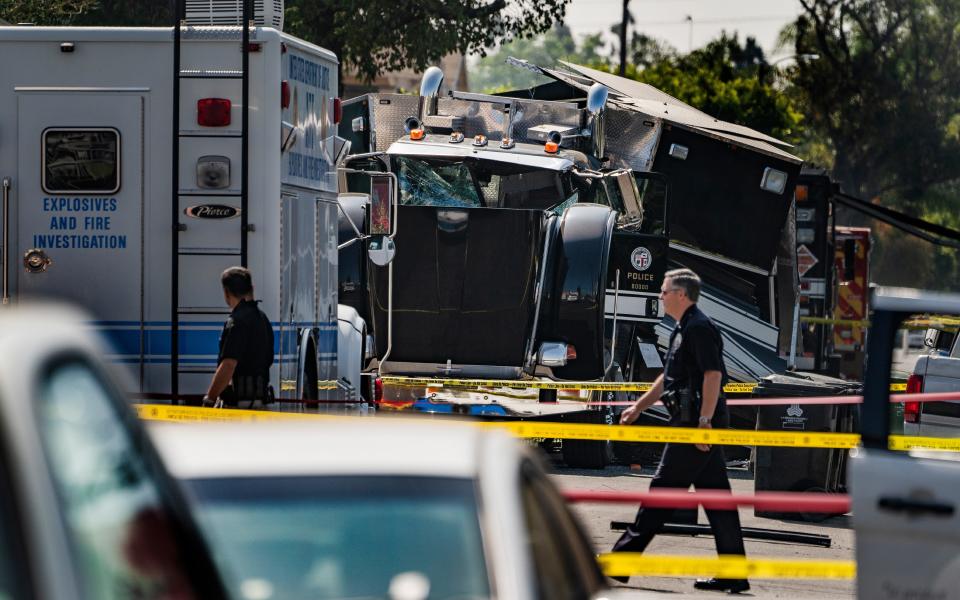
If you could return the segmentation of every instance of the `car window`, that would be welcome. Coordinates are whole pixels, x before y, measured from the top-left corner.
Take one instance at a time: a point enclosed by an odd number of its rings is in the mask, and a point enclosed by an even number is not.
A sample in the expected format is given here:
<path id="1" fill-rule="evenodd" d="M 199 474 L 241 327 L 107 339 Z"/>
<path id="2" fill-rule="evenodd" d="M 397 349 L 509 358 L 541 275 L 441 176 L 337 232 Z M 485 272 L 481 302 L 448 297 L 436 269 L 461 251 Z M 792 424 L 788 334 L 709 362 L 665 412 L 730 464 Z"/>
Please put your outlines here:
<path id="1" fill-rule="evenodd" d="M 415 573 L 429 582 L 430 598 L 482 599 L 490 596 L 474 482 L 464 478 L 371 475 L 367 476 L 292 476 L 194 479 L 186 482 L 199 507 L 199 519 L 222 571 L 231 573 L 242 597 L 251 597 L 251 589 L 264 598 L 386 598 L 393 582 L 401 575 Z"/>
<path id="2" fill-rule="evenodd" d="M 21 521 L 17 515 L 12 486 L 9 479 L 6 461 L 10 455 L 4 452 L 0 456 L 0 600 L 18 600 L 30 598 L 29 591 L 29 570 L 23 562 L 25 555 L 19 533 L 18 525 Z"/>
<path id="3" fill-rule="evenodd" d="M 113 403 L 110 390 L 87 364 L 79 360 L 69 360 L 52 366 L 42 383 L 38 409 L 39 432 L 59 496 L 66 527 L 71 539 L 75 565 L 87 597 L 106 600 L 180 598 L 194 598 L 187 577 L 181 572 L 177 546 L 155 482 L 151 479 L 142 455 Z"/>
<path id="4" fill-rule="evenodd" d="M 556 491 L 538 468 L 528 461 L 521 467 L 521 493 L 524 513 L 526 518 L 526 535 L 529 548 L 533 558 L 539 597 L 543 599 L 585 598 L 598 588 L 600 575 L 593 558 L 583 549 L 584 541 L 570 515 L 563 507 L 558 508 L 555 503 L 557 496 Z"/>

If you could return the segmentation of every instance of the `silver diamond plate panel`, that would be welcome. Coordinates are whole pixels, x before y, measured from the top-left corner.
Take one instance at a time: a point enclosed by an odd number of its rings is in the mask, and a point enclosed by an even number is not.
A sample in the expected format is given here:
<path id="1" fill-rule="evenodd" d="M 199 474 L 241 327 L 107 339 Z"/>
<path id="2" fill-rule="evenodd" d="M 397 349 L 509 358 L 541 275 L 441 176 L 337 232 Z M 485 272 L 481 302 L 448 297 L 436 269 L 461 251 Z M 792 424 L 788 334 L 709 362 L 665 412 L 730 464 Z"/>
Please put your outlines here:
<path id="1" fill-rule="evenodd" d="M 369 94 L 371 129 L 373 135 L 372 146 L 373 151 L 386 151 L 391 144 L 405 135 L 404 125 L 407 118 L 418 115 L 419 105 L 419 96 L 396 94 Z"/>
<path id="2" fill-rule="evenodd" d="M 442 114 L 465 117 L 464 133 L 468 138 L 481 133 L 494 141 L 502 139 L 508 112 L 507 104 L 471 101 L 451 98 L 441 98 L 438 104 L 438 112 Z M 524 102 L 513 99 L 517 104 L 512 133 L 515 141 L 539 143 L 537 139 L 527 138 L 527 130 L 535 125 L 550 124 L 580 128 L 582 110 L 539 102 Z"/>
<path id="3" fill-rule="evenodd" d="M 607 134 L 606 145 L 606 153 L 611 161 L 609 166 L 617 168 L 630 168 L 636 171 L 651 171 L 662 126 L 661 120 L 633 111 L 623 110 L 611 107 L 607 109 L 605 129 Z"/>

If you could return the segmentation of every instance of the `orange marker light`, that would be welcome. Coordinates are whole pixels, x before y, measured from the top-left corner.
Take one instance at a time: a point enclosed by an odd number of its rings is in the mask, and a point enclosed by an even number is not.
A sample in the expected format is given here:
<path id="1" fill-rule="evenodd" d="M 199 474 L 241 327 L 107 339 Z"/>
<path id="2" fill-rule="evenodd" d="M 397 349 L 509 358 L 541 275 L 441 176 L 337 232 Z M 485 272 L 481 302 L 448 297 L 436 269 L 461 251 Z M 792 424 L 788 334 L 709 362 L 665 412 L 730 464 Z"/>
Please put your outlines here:
<path id="1" fill-rule="evenodd" d="M 425 135 L 425 131 L 421 127 L 417 129 L 412 129 L 410 132 L 410 140 L 422 140 Z"/>
<path id="2" fill-rule="evenodd" d="M 559 150 L 559 144 L 555 142 L 549 141 L 545 143 L 544 149 L 546 153 L 557 153 Z"/>

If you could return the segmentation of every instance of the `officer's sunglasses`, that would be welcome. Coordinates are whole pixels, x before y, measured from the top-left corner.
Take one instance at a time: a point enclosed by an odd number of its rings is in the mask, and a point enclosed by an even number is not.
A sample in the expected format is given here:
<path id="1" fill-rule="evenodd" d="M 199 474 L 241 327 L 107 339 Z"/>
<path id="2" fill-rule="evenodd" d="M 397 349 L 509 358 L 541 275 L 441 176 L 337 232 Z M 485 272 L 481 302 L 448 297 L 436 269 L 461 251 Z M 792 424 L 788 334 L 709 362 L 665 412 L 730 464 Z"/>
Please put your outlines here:
<path id="1" fill-rule="evenodd" d="M 660 290 L 660 294 L 658 294 L 662 297 L 667 295 L 672 292 L 682 291 L 682 288 L 674 288 L 676 287 L 665 290 Z"/>

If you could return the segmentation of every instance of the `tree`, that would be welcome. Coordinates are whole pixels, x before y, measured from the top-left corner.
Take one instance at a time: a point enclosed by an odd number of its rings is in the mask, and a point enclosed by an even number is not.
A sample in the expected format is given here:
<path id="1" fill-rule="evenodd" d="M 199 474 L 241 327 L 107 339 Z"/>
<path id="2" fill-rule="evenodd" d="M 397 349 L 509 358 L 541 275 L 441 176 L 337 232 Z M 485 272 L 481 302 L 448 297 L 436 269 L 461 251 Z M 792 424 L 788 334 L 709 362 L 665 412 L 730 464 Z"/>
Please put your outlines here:
<path id="1" fill-rule="evenodd" d="M 811 131 L 833 154 L 833 173 L 845 191 L 955 229 L 960 227 L 960 51 L 960 0 L 799 0 L 804 12 L 790 30 L 797 53 L 819 53 L 819 60 L 799 63 L 790 74 L 794 93 L 806 112 Z M 872 280 L 881 284 L 912 285 L 941 289 L 955 289 L 960 276 L 960 262 L 956 249 L 934 246 L 857 215 L 841 215 L 838 222 L 872 226 L 875 233 Z"/>
<path id="2" fill-rule="evenodd" d="M 484 55 L 488 47 L 545 32 L 555 23 L 562 21 L 568 0 L 399 0 L 287 0 L 285 16 L 285 30 L 332 51 L 363 78 L 372 79 L 382 72 L 406 68 L 423 69 L 439 61 L 445 55 L 453 52 Z M 174 0 L 160 1 L 140 0 L 0 0 L 0 17 L 12 22 L 31 22 L 44 25 L 168 25 L 173 22 Z"/>
<path id="3" fill-rule="evenodd" d="M 635 55 L 635 64 L 629 65 L 627 76 L 649 84 L 719 119 L 745 125 L 789 142 L 798 141 L 802 132 L 802 116 L 791 98 L 762 81 L 762 69 L 767 67 L 763 52 L 753 38 L 747 38 L 742 46 L 737 36 L 723 33 L 719 38 L 684 56 L 668 51 L 666 46 L 639 39 L 637 49 L 646 49 L 647 55 Z"/>
<path id="4" fill-rule="evenodd" d="M 956 34 L 960 17 L 960 0 L 799 0 L 804 12 L 795 24 L 795 48 L 797 53 L 818 53 L 821 59 L 797 64 L 791 79 L 802 95 L 811 126 L 831 141 L 835 152 L 834 175 L 847 191 L 868 198 L 886 192 L 894 192 L 899 205 L 913 212 L 921 211 L 920 200 L 929 187 L 956 179 L 960 173 L 960 37 Z"/>
<path id="5" fill-rule="evenodd" d="M 486 49 L 498 43 L 543 33 L 555 23 L 562 21 L 568 0 L 438 0 L 368 0 L 361 2 L 350 0 L 289 0 L 287 7 L 287 30 L 333 51 L 362 77 L 372 79 L 382 72 L 406 68 L 422 69 L 437 62 L 443 56 L 452 52 L 486 55 Z"/>
<path id="6" fill-rule="evenodd" d="M 0 18 L 11 23 L 32 23 L 40 25 L 62 26 L 75 24 L 78 19 L 98 9 L 99 5 L 98 0 L 0 0 Z"/>
<path id="7" fill-rule="evenodd" d="M 588 36 L 578 45 L 573 37 L 570 29 L 562 24 L 556 24 L 547 32 L 541 36 L 531 39 L 518 39 L 500 46 L 497 51 L 479 60 L 475 67 L 471 72 L 471 86 L 474 90 L 490 93 L 502 91 L 528 88 L 546 82 L 546 79 L 532 72 L 521 69 L 506 63 L 506 59 L 511 56 L 522 59 L 539 66 L 552 67 L 560 60 L 589 65 L 606 62 L 600 51 L 604 43 L 599 33 Z"/>

